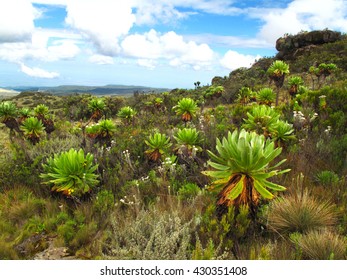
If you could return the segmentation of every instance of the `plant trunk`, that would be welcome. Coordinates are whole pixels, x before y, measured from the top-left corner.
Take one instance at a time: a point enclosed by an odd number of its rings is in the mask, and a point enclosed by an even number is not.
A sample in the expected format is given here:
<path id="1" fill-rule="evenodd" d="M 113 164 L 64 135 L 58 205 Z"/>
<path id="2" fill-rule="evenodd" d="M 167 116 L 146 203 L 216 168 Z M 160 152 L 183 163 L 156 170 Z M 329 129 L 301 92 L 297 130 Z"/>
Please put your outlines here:
<path id="1" fill-rule="evenodd" d="M 3 123 L 11 130 L 13 130 L 19 133 L 21 133 L 20 128 L 19 130 L 19 125 L 16 119 L 12 117 L 10 117 L 6 119 Z"/>
<path id="2" fill-rule="evenodd" d="M 279 100 L 280 87 L 277 87 L 276 98 L 276 108 L 278 106 Z"/>

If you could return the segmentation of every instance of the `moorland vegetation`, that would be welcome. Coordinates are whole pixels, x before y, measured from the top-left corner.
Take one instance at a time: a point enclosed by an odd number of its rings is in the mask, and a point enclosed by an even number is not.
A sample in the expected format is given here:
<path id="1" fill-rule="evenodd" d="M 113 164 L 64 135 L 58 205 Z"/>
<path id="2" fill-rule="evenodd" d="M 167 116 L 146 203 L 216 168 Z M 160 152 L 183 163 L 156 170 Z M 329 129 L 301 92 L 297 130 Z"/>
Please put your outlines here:
<path id="1" fill-rule="evenodd" d="M 347 62 L 347 37 L 340 34 L 336 39 L 318 44 L 309 32 L 280 38 L 280 57 L 262 58 L 249 69 L 241 68 L 232 72 L 229 77 L 215 77 L 210 86 L 195 82 L 194 89 L 176 89 L 162 93 L 136 94 L 127 97 L 113 96 L 96 97 L 89 93 L 60 96 L 36 92 L 23 92 L 16 96 L 2 100 L 0 108 L 0 259 L 285 259 L 347 259 Z M 293 41 L 300 39 L 303 43 L 295 49 Z"/>

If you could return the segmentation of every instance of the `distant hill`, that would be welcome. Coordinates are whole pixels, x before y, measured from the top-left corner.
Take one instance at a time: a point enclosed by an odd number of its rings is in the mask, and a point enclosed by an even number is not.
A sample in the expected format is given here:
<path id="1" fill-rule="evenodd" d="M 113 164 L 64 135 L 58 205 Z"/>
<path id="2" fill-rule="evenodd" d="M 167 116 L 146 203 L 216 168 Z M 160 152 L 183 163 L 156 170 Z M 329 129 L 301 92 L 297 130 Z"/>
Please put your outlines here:
<path id="1" fill-rule="evenodd" d="M 163 88 L 159 88 L 140 86 L 113 85 L 97 86 L 91 86 L 69 85 L 63 85 L 55 87 L 18 87 L 11 89 L 19 92 L 28 91 L 44 92 L 56 95 L 67 95 L 75 93 L 89 93 L 95 95 L 127 95 L 132 94 L 135 92 L 143 93 L 168 91 L 171 89 Z"/>
<path id="2" fill-rule="evenodd" d="M 17 95 L 21 92 L 13 90 L 12 89 L 8 89 L 0 88 L 0 99 L 5 98 L 12 97 Z"/>

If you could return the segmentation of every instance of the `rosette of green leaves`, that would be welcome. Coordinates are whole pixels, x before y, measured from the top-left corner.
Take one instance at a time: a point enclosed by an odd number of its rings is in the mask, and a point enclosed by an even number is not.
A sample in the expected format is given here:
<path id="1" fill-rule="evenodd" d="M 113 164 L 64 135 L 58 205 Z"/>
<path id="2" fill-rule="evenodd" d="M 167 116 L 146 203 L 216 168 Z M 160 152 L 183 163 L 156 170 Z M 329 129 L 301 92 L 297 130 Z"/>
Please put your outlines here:
<path id="1" fill-rule="evenodd" d="M 93 112 L 92 113 L 91 119 L 97 121 L 101 118 L 106 107 L 104 100 L 105 99 L 99 98 L 94 98 L 89 101 L 88 106 L 89 111 Z"/>
<path id="2" fill-rule="evenodd" d="M 86 135 L 90 138 L 94 139 L 97 138 L 97 137 L 99 133 L 99 128 L 97 124 L 92 124 L 94 125 L 87 126 L 85 132 L 86 130 Z"/>
<path id="3" fill-rule="evenodd" d="M 23 123 L 20 128 L 21 128 L 25 137 L 26 138 L 33 144 L 37 144 L 39 142 L 42 135 L 44 131 L 44 126 L 41 120 L 40 120 L 36 117 L 30 117 L 26 119 L 25 119 Z"/>
<path id="4" fill-rule="evenodd" d="M 98 132 L 100 137 L 103 138 L 109 138 L 113 136 L 116 130 L 116 127 L 112 120 L 108 119 L 100 121 L 99 122 L 97 125 L 99 131 Z"/>
<path id="5" fill-rule="evenodd" d="M 216 147 L 218 155 L 208 151 L 210 158 L 208 164 L 214 169 L 202 172 L 213 179 L 212 185 L 209 189 L 214 192 L 218 192 L 217 199 L 217 205 L 221 205 L 228 206 L 233 205 L 237 206 L 241 205 L 256 206 L 260 197 L 271 200 L 275 195 L 271 192 L 283 191 L 287 188 L 269 181 L 271 177 L 285 173 L 291 170 L 287 169 L 282 171 L 277 169 L 280 165 L 284 163 L 285 159 L 272 166 L 269 165 L 279 156 L 282 150 L 281 148 L 275 148 L 274 141 L 266 140 L 263 135 L 259 135 L 254 132 L 248 132 L 244 130 L 239 131 L 235 130 L 233 133 L 229 132 L 227 138 L 224 137 L 221 141 L 217 139 Z"/>
<path id="6" fill-rule="evenodd" d="M 289 79 L 288 84 L 290 87 L 289 92 L 292 97 L 293 97 L 298 94 L 299 88 L 299 87 L 303 85 L 304 83 L 301 77 L 299 76 L 294 76 Z"/>
<path id="7" fill-rule="evenodd" d="M 321 74 L 325 75 L 323 76 L 328 76 L 334 72 L 337 68 L 336 64 L 332 63 L 327 64 L 325 63 L 321 63 L 318 67 L 319 70 Z"/>
<path id="8" fill-rule="evenodd" d="M 145 151 L 145 153 L 148 157 L 150 160 L 157 161 L 165 154 L 170 147 L 171 147 L 172 143 L 170 143 L 170 138 L 165 135 L 158 132 L 156 132 L 148 137 L 148 139 L 144 141 L 149 148 L 149 149 Z"/>
<path id="9" fill-rule="evenodd" d="M 93 155 L 89 153 L 85 155 L 82 149 L 78 151 L 74 149 L 70 149 L 69 151 L 56 154 L 52 157 L 48 158 L 46 164 L 43 164 L 44 172 L 39 176 L 43 179 L 43 183 L 52 186 L 52 191 L 58 192 L 62 192 L 64 195 L 69 196 L 73 195 L 79 197 L 91 191 L 99 182 L 98 177 L 95 173 L 99 165 L 93 163 Z"/>
<path id="10" fill-rule="evenodd" d="M 19 120 L 20 124 L 21 123 L 26 119 L 32 115 L 32 113 L 31 109 L 27 108 L 21 108 L 18 112 L 20 122 Z"/>
<path id="11" fill-rule="evenodd" d="M 46 117 L 49 112 L 49 108 L 45 105 L 44 104 L 41 104 L 37 105 L 34 109 L 35 115 L 39 117 L 43 117 L 42 118 Z"/>
<path id="12" fill-rule="evenodd" d="M 275 101 L 276 97 L 276 93 L 270 88 L 264 88 L 259 91 L 258 91 L 256 96 L 257 100 L 259 103 L 260 104 L 271 106 L 271 104 Z"/>
<path id="13" fill-rule="evenodd" d="M 275 85 L 277 89 L 276 100 L 276 106 L 278 105 L 279 99 L 279 89 L 283 86 L 284 82 L 285 76 L 286 75 L 290 73 L 288 64 L 280 60 L 277 60 L 273 62 L 269 68 L 268 67 L 267 73 L 272 81 L 274 81 Z"/>
<path id="14" fill-rule="evenodd" d="M 270 126 L 270 131 L 272 140 L 274 141 L 276 146 L 283 147 L 286 141 L 287 142 L 296 139 L 294 132 L 293 125 L 281 120 L 278 120 L 271 128 Z"/>
<path id="15" fill-rule="evenodd" d="M 18 124 L 15 118 L 17 115 L 17 108 L 15 104 L 13 102 L 9 101 L 5 101 L 0 103 L 0 121 L 5 124 L 8 128 L 13 129 L 14 129 L 18 128 Z"/>
<path id="16" fill-rule="evenodd" d="M 210 86 L 204 93 L 205 98 L 207 98 L 220 97 L 224 91 L 224 87 L 222 86 Z"/>
<path id="17" fill-rule="evenodd" d="M 198 109 L 198 107 L 196 103 L 193 99 L 189 98 L 183 98 L 178 102 L 176 106 L 173 107 L 177 115 L 181 115 L 181 117 L 182 121 L 186 122 L 191 121 L 194 116 L 195 116 Z"/>
<path id="18" fill-rule="evenodd" d="M 198 152 L 202 151 L 202 149 L 199 145 L 201 141 L 200 133 L 195 129 L 197 128 L 182 128 L 184 129 L 179 129 L 174 137 L 177 142 L 176 147 L 177 150 L 179 150 L 183 147 L 187 149 L 188 153 L 191 154 L 194 150 Z"/>
<path id="19" fill-rule="evenodd" d="M 252 94 L 252 90 L 248 87 L 242 87 L 239 91 L 237 98 L 237 101 L 242 104 L 244 105 L 251 101 Z"/>
<path id="20" fill-rule="evenodd" d="M 289 65 L 283 61 L 279 60 L 275 60 L 268 69 L 267 72 L 271 79 L 278 79 L 284 76 L 285 75 L 290 73 L 289 69 Z"/>
<path id="21" fill-rule="evenodd" d="M 264 105 L 259 105 L 261 106 L 254 106 L 251 111 L 252 112 L 247 112 L 247 114 L 248 118 L 244 120 L 246 122 L 241 126 L 247 130 L 254 131 L 259 134 L 263 134 L 267 137 L 269 136 L 270 130 L 273 125 L 279 120 L 280 114 L 272 108 L 268 106 Z"/>
<path id="22" fill-rule="evenodd" d="M 137 112 L 132 108 L 129 106 L 125 106 L 120 109 L 117 115 L 119 117 L 129 122 L 133 119 Z"/>

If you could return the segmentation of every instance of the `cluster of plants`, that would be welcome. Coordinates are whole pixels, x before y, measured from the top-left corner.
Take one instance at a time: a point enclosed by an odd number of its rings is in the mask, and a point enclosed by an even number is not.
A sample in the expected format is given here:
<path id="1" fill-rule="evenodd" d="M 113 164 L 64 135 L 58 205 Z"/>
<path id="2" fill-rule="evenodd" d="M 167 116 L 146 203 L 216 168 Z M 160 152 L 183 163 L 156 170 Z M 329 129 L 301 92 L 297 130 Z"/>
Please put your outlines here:
<path id="1" fill-rule="evenodd" d="M 347 192 L 345 179 L 347 168 L 346 156 L 347 146 L 347 100 L 346 83 L 342 81 L 327 85 L 327 78 L 318 80 L 323 85 L 316 89 L 304 75 L 291 74 L 287 62 L 264 60 L 265 70 L 255 75 L 262 83 L 245 80 L 232 97 L 229 87 L 222 85 L 228 78 L 215 79 L 215 85 L 203 86 L 197 81 L 193 90 L 176 89 L 170 92 L 135 95 L 127 98 L 111 97 L 98 98 L 87 94 L 63 97 L 54 112 L 42 103 L 32 108 L 18 108 L 13 101 L 3 101 L 0 105 L 4 153 L 0 157 L 0 241 L 0 255 L 2 259 L 33 258 L 52 247 L 65 249 L 69 257 L 83 259 L 346 259 L 347 216 L 346 211 Z M 337 71 L 330 62 L 326 64 L 331 76 Z M 241 68 L 237 73 L 242 77 L 248 73 Z"/>
<path id="2" fill-rule="evenodd" d="M 42 137 L 44 133 L 50 134 L 55 130 L 54 123 L 52 117 L 49 113 L 49 109 L 46 105 L 42 104 L 37 105 L 33 110 L 23 107 L 25 108 L 18 109 L 14 102 L 9 101 L 5 101 L 0 103 L 0 117 L 1 121 L 6 127 L 10 129 L 10 137 L 15 133 L 22 135 L 34 145 L 38 143 Z"/>

